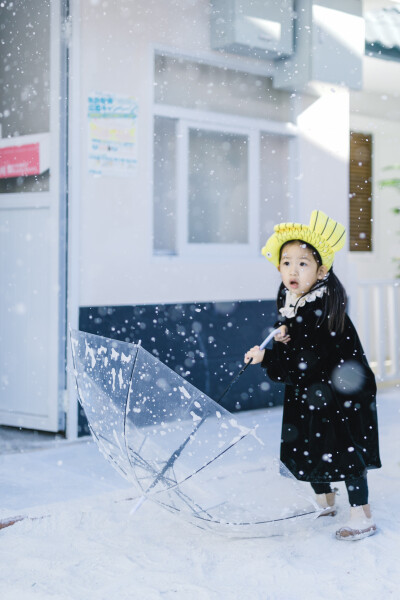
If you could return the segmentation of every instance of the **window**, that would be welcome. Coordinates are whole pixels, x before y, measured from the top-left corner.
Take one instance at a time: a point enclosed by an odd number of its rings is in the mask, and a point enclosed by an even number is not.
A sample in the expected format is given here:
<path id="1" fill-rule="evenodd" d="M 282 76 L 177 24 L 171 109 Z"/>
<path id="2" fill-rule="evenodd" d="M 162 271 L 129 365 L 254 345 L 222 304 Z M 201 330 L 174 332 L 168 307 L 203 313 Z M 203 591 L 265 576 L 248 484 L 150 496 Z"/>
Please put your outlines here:
<path id="1" fill-rule="evenodd" d="M 248 243 L 248 140 L 248 136 L 224 131 L 213 131 L 196 128 L 189 128 L 188 203 L 188 241 L 192 244 L 206 243 L 223 244 L 241 244 Z"/>
<path id="2" fill-rule="evenodd" d="M 291 196 L 290 173 L 291 142 L 295 130 L 286 122 L 280 122 L 277 117 L 287 116 L 288 102 L 284 92 L 277 92 L 283 97 L 277 102 L 268 78 L 206 65 L 184 61 L 156 56 L 154 123 L 153 206 L 153 252 L 157 255 L 202 256 L 258 256 L 273 223 L 287 212 Z M 258 118 L 262 111 L 270 116 L 270 120 Z"/>
<path id="3" fill-rule="evenodd" d="M 370 134 L 351 132 L 350 139 L 350 188 L 349 193 L 350 203 L 350 251 L 372 251 L 372 137 Z"/>
<path id="4" fill-rule="evenodd" d="M 1 38 L 0 85 L 1 89 L 0 102 L 0 194 L 47 192 L 50 186 L 50 172 L 49 168 L 50 156 L 50 55 L 50 13 L 51 3 L 39 1 L 23 2 L 19 0 L 12 3 L 0 3 Z"/>

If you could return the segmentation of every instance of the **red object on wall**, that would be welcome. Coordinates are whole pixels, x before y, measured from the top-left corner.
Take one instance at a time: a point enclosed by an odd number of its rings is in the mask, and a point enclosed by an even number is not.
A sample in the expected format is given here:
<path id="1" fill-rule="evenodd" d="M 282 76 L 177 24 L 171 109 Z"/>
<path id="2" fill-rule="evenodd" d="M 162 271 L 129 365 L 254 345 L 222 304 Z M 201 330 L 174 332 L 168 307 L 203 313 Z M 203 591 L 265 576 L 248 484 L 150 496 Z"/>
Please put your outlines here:
<path id="1" fill-rule="evenodd" d="M 40 143 L 34 143 L 17 146 L 11 146 L 0 148 L 0 178 L 8 178 L 41 174 L 40 173 Z"/>

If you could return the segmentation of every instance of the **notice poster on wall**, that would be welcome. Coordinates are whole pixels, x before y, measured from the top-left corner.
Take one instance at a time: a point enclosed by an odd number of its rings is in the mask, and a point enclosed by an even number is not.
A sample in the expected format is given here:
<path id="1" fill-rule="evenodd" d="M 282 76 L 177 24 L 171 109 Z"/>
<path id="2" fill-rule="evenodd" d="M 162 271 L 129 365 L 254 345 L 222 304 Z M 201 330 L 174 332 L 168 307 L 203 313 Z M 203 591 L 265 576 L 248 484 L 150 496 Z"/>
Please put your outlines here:
<path id="1" fill-rule="evenodd" d="M 112 94 L 92 93 L 88 99 L 88 115 L 89 137 L 88 164 L 89 173 L 98 176 L 129 177 L 135 175 L 137 167 L 137 118 L 138 108 L 137 101 L 131 97 Z"/>

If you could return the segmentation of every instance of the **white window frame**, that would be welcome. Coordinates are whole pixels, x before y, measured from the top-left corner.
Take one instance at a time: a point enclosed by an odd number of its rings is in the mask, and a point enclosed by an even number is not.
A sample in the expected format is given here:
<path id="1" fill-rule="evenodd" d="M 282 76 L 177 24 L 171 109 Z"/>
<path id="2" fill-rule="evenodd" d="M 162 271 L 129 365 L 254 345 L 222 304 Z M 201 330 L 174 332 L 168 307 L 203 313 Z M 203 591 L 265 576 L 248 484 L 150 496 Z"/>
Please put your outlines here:
<path id="1" fill-rule="evenodd" d="M 177 184 L 176 223 L 176 254 L 166 254 L 152 250 L 152 254 L 155 259 L 165 258 L 178 260 L 187 259 L 227 258 L 232 257 L 244 259 L 259 256 L 259 245 L 258 224 L 260 200 L 260 136 L 264 134 L 281 135 L 293 140 L 297 139 L 297 127 L 289 122 L 275 121 L 241 116 L 234 114 L 200 110 L 153 102 L 152 126 L 151 130 L 153 139 L 155 117 L 165 117 L 177 120 L 176 179 Z M 243 244 L 188 243 L 188 154 L 189 146 L 188 133 L 190 128 L 243 135 L 247 135 L 249 140 L 248 161 L 248 242 Z M 291 192 L 296 188 L 293 168 L 289 174 Z M 294 160 L 296 153 L 294 144 L 289 144 L 290 154 Z M 154 180 L 154 151 L 153 140 L 151 145 L 153 178 Z M 231 68 L 238 70 L 238 64 L 233 64 Z M 153 65 L 157 51 L 155 49 L 153 55 Z M 154 236 L 154 220 L 151 228 Z M 179 55 L 175 55 L 177 59 L 183 58 Z M 152 189 L 152 201 L 154 196 Z"/>

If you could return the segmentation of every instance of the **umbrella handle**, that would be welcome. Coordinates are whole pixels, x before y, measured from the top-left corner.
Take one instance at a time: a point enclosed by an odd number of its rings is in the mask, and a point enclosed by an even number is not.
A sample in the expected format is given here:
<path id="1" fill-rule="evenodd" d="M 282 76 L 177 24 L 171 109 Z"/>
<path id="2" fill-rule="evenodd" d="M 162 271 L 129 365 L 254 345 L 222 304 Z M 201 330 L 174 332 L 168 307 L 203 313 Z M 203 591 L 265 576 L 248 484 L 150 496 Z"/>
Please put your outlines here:
<path id="1" fill-rule="evenodd" d="M 261 350 L 265 349 L 270 340 L 276 336 L 280 331 L 280 328 L 276 328 L 278 329 L 274 329 L 264 340 L 260 346 L 260 350 Z"/>
<path id="2" fill-rule="evenodd" d="M 280 328 L 276 328 L 266 337 L 259 347 L 260 350 L 264 350 L 270 341 L 279 333 L 280 333 Z M 250 359 L 248 363 L 246 363 L 240 372 L 237 376 L 241 375 L 252 362 L 253 359 Z"/>

